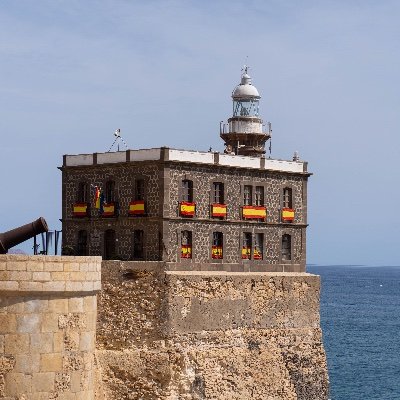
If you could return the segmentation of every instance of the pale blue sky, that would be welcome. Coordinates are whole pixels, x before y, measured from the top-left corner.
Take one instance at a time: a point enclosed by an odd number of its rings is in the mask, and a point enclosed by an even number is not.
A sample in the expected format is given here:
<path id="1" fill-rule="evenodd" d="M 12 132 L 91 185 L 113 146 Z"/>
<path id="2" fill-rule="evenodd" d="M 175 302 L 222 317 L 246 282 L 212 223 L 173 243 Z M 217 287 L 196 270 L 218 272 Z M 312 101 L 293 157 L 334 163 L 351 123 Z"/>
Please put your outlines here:
<path id="1" fill-rule="evenodd" d="M 231 112 L 231 91 L 239 81 L 241 68 L 247 57 L 253 81 L 262 95 L 261 116 L 273 125 L 272 157 L 289 159 L 297 149 L 313 173 L 309 186 L 308 263 L 342 263 L 399 265 L 398 246 L 400 234 L 399 197 L 399 139 L 400 3 L 396 1 L 94 1 L 55 0 L 46 1 L 0 1 L 0 168 L 2 175 L 0 206 L 0 232 L 44 215 L 52 228 L 60 229 L 61 199 L 61 175 L 57 168 L 62 162 L 62 155 L 107 150 L 112 143 L 114 130 L 119 127 L 130 148 L 167 146 L 202 150 L 223 148 L 219 135 L 219 121 L 228 118 Z"/>

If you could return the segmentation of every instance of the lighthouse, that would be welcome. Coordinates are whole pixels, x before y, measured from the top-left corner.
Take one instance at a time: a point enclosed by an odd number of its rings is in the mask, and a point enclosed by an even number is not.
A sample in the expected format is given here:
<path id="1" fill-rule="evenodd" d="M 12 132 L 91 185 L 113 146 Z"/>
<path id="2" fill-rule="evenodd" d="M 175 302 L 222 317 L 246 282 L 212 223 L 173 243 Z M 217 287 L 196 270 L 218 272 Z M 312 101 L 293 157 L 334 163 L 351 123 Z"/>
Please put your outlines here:
<path id="1" fill-rule="evenodd" d="M 220 131 L 220 137 L 225 141 L 225 153 L 256 157 L 262 157 L 265 153 L 265 143 L 271 136 L 271 130 L 269 122 L 266 128 L 262 120 L 259 115 L 259 102 L 261 97 L 256 87 L 252 84 L 252 80 L 248 72 L 249 66 L 244 66 L 240 84 L 236 86 L 232 93 L 233 107 L 232 117 L 228 119 L 228 124 L 221 122 Z"/>

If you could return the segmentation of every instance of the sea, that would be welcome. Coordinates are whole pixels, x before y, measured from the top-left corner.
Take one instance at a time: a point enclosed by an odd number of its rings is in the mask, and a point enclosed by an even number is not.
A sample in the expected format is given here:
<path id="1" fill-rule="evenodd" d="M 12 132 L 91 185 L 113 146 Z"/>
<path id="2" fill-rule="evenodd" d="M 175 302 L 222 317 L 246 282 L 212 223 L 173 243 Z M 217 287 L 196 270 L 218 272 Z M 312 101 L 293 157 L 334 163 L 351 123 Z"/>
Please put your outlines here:
<path id="1" fill-rule="evenodd" d="M 327 357 L 330 383 L 330 400 L 400 400 L 400 267 L 388 267 L 384 266 L 374 267 L 354 265 L 342 266 L 330 266 L 308 265 L 307 272 L 321 275 L 321 325 L 323 332 L 323 339 Z"/>

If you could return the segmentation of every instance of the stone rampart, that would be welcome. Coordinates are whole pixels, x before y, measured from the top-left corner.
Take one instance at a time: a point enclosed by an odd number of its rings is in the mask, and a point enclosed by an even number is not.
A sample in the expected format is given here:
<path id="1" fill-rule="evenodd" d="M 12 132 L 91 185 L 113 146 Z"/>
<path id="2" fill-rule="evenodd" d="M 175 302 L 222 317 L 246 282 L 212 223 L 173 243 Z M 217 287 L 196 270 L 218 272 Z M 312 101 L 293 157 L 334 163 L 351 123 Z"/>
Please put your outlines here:
<path id="1" fill-rule="evenodd" d="M 319 276 L 303 273 L 243 272 L 165 271 L 161 263 L 103 262 L 102 277 L 104 282 L 99 309 L 97 354 L 102 367 L 104 395 L 98 399 L 116 400 L 129 399 L 195 400 L 206 399 L 245 399 L 326 400 L 328 396 L 328 377 L 319 321 Z"/>
<path id="2" fill-rule="evenodd" d="M 96 317 L 97 311 L 96 293 L 101 289 L 101 257 L 28 256 L 20 255 L 0 255 L 0 398 L 10 400 L 74 400 L 83 399 L 92 400 L 94 396 L 94 366 Z"/>

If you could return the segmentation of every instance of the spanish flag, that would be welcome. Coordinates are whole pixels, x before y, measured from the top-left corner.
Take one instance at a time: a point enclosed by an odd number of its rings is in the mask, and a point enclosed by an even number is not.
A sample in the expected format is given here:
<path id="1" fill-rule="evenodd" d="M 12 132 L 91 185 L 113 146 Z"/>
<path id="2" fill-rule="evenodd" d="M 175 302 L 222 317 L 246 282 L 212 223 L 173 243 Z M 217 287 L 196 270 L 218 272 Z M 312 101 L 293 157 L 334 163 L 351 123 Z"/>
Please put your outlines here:
<path id="1" fill-rule="evenodd" d="M 246 219 L 263 219 L 265 220 L 267 216 L 266 208 L 261 206 L 243 206 L 242 208 L 243 218 Z"/>
<path id="2" fill-rule="evenodd" d="M 195 203 L 183 202 L 181 202 L 180 205 L 180 214 L 181 216 L 192 217 L 195 215 Z"/>
<path id="3" fill-rule="evenodd" d="M 292 222 L 294 221 L 295 213 L 293 209 L 285 208 L 283 208 L 282 211 L 282 221 L 285 222 Z"/>
<path id="4" fill-rule="evenodd" d="M 88 207 L 87 203 L 75 203 L 73 206 L 73 215 L 76 217 L 82 217 L 87 216 L 87 213 Z"/>
<path id="5" fill-rule="evenodd" d="M 212 217 L 226 217 L 227 213 L 227 208 L 226 204 L 212 204 L 212 213 L 211 211 Z"/>
<path id="6" fill-rule="evenodd" d="M 131 215 L 143 215 L 145 212 L 145 207 L 144 200 L 136 200 L 138 201 L 133 201 L 129 203 L 129 209 L 128 214 Z"/>
<path id="7" fill-rule="evenodd" d="M 182 245 L 181 248 L 181 258 L 192 258 L 192 249 L 191 245 Z"/>
<path id="8" fill-rule="evenodd" d="M 100 209 L 100 202 L 101 190 L 100 188 L 96 186 L 95 189 L 95 197 L 94 201 L 95 203 L 95 207 L 96 209 Z"/>

